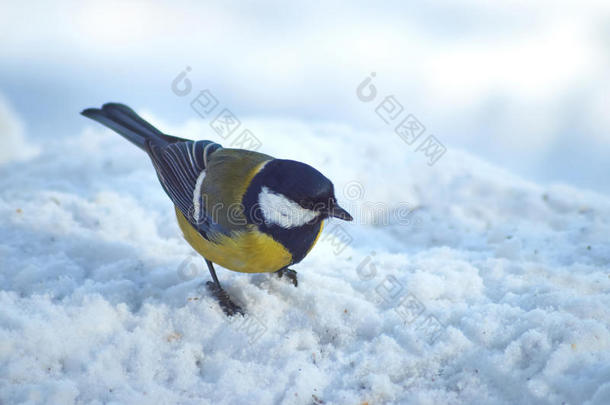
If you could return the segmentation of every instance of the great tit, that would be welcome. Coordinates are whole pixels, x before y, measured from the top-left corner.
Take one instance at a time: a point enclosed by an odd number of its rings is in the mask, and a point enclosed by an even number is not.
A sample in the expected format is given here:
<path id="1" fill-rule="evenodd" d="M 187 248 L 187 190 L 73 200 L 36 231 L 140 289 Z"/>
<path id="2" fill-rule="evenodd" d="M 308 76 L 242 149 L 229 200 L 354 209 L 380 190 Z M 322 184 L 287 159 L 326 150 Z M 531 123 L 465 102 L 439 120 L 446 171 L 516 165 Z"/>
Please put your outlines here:
<path id="1" fill-rule="evenodd" d="M 296 272 L 287 267 L 301 261 L 313 247 L 320 235 L 324 220 L 331 216 L 351 222 L 352 216 L 337 204 L 332 182 L 311 166 L 297 161 L 277 159 L 265 154 L 241 149 L 230 149 L 208 140 L 194 141 L 164 134 L 139 116 L 129 107 L 116 103 L 106 103 L 101 109 L 89 108 L 80 113 L 112 129 L 146 152 L 151 159 L 161 185 L 174 204 L 178 223 L 186 240 L 205 260 L 213 281 L 205 284 L 228 316 L 238 313 L 243 314 L 243 309 L 234 303 L 220 285 L 213 262 L 233 271 L 250 273 L 275 272 L 279 277 L 286 276 L 297 286 Z"/>

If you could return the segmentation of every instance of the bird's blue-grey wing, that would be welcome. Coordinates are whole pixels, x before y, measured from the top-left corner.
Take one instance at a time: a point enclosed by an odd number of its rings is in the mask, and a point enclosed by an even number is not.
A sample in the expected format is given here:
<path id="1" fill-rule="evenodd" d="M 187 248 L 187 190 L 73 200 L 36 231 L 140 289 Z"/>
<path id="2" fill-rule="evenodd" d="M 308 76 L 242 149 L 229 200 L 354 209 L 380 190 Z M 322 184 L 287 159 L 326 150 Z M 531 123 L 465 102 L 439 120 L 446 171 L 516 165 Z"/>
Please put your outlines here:
<path id="1" fill-rule="evenodd" d="M 229 233 L 224 229 L 206 212 L 206 205 L 202 197 L 201 186 L 206 174 L 208 160 L 210 155 L 217 150 L 223 148 L 219 144 L 209 141 L 184 141 L 161 146 L 151 142 L 147 142 L 147 149 L 157 173 L 160 183 L 172 201 L 178 208 L 189 222 L 206 238 L 212 234 L 219 233 Z"/>

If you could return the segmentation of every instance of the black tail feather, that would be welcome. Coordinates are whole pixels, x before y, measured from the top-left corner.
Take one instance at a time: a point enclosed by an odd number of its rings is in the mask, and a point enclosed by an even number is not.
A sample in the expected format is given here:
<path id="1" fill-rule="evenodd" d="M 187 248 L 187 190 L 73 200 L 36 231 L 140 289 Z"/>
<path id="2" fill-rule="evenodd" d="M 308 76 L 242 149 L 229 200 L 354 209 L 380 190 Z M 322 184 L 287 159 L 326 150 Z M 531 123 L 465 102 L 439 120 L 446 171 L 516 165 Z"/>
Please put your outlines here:
<path id="1" fill-rule="evenodd" d="M 184 139 L 166 135 L 139 116 L 132 109 L 125 105 L 117 103 L 105 103 L 101 109 L 93 108 L 86 109 L 81 112 L 82 115 L 101 123 L 120 134 L 140 148 L 146 151 L 146 141 L 149 140 L 154 143 L 164 145 L 180 141 L 184 141 Z"/>

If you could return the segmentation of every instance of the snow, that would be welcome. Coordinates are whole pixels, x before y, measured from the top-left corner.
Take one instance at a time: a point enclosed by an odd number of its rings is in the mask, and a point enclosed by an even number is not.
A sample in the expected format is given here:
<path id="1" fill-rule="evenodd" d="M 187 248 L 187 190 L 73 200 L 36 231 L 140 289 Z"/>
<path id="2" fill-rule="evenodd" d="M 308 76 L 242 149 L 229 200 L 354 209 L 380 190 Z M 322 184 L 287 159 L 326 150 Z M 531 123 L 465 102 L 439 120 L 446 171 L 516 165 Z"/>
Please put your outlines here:
<path id="1" fill-rule="evenodd" d="M 200 283 L 209 279 L 203 262 L 182 239 L 168 198 L 164 194 L 145 155 L 119 136 L 93 123 L 83 123 L 84 132 L 38 141 L 39 155 L 20 156 L 20 143 L 9 143 L 3 157 L 0 177 L 0 404 L 61 404 L 191 404 L 276 403 L 291 404 L 468 403 L 610 404 L 610 198 L 595 193 L 560 185 L 543 186 L 528 182 L 453 147 L 434 165 L 391 132 L 365 133 L 345 126 L 251 117 L 243 120 L 262 141 L 262 152 L 311 163 L 334 181 L 340 203 L 356 217 L 354 223 L 328 222 L 320 242 L 296 269 L 299 275 L 299 287 L 266 274 L 246 275 L 219 269 L 219 278 L 230 294 L 247 309 L 248 317 L 227 319 Z M 206 122 L 195 119 L 177 128 L 159 125 L 175 134 L 229 144 L 227 140 L 215 139 Z M 1 128 L 18 128 L 16 116 L 0 113 Z M 25 139 L 7 130 L 1 139 Z"/>
<path id="2" fill-rule="evenodd" d="M 15 160 L 21 160 L 29 158 L 37 154 L 37 149 L 25 142 L 23 125 L 10 105 L 0 94 L 0 131 L 2 143 L 2 148 L 0 148 L 0 164 Z"/>

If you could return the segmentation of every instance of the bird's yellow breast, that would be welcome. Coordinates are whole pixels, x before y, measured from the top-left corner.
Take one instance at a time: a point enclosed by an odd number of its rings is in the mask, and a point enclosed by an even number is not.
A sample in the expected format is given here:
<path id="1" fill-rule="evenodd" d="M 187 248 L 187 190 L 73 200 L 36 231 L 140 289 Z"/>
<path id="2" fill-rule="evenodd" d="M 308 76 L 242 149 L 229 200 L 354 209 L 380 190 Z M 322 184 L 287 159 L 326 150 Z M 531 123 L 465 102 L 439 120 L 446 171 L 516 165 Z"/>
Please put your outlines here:
<path id="1" fill-rule="evenodd" d="M 187 242 L 200 254 L 205 258 L 228 269 L 240 272 L 253 273 L 277 271 L 291 263 L 292 256 L 286 248 L 271 237 L 259 231 L 253 226 L 249 230 L 237 232 L 231 236 L 221 235 L 217 237 L 212 241 L 204 238 L 197 231 L 186 219 L 180 210 L 176 206 L 176 214 L 179 225 Z"/>

